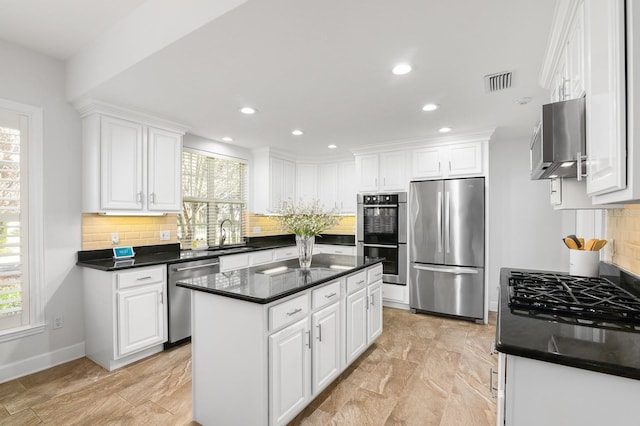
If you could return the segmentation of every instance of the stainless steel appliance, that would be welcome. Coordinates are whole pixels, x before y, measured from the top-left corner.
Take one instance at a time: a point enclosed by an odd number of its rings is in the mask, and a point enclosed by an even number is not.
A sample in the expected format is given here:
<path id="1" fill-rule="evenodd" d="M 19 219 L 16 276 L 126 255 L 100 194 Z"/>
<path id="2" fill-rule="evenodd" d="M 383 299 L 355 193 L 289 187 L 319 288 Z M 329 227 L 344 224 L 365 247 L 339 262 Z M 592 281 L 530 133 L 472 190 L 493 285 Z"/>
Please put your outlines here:
<path id="1" fill-rule="evenodd" d="M 530 149 L 530 167 L 531 179 L 540 179 L 560 177 L 581 178 L 586 170 L 586 156 L 585 98 L 580 98 L 543 105 L 542 110 L 542 120 L 534 131 Z M 576 172 L 581 169 L 581 176 Z"/>
<path id="2" fill-rule="evenodd" d="M 398 285 L 406 285 L 407 251 L 407 192 L 376 194 L 358 194 L 357 203 L 357 252 L 359 256 L 376 257 L 384 257 L 383 266 L 383 282 Z"/>
<path id="3" fill-rule="evenodd" d="M 479 320 L 484 318 L 485 206 L 485 178 L 471 178 L 467 179 L 424 181 L 410 182 L 409 214 L 410 236 L 409 245 L 410 267 L 409 279 L 410 291 L 410 306 L 412 310 L 459 316 Z"/>
<path id="4" fill-rule="evenodd" d="M 168 265 L 168 341 L 165 345 L 165 348 L 179 344 L 189 340 L 191 336 L 191 291 L 185 288 L 177 287 L 176 282 L 183 279 L 212 274 L 219 272 L 219 262 L 218 258 L 200 260 L 173 264 Z"/>

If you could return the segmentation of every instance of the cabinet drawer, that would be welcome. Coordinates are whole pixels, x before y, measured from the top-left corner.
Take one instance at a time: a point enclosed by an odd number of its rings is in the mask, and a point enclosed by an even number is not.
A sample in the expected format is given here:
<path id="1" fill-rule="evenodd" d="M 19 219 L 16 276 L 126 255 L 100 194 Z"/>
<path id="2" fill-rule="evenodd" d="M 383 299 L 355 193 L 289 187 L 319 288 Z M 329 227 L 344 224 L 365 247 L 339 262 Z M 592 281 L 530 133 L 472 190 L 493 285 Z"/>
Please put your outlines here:
<path id="1" fill-rule="evenodd" d="M 367 281 L 368 283 L 372 283 L 377 281 L 382 280 L 383 274 L 383 268 L 381 264 L 379 264 L 374 267 L 367 270 Z"/>
<path id="2" fill-rule="evenodd" d="M 273 258 L 273 260 L 280 260 L 296 258 L 298 255 L 296 246 L 292 246 L 290 247 L 286 247 L 282 248 L 274 249 Z"/>
<path id="3" fill-rule="evenodd" d="M 382 284 L 382 296 L 384 300 L 394 301 L 398 302 L 405 303 L 405 298 L 406 286 L 403 286 L 391 284 Z"/>
<path id="4" fill-rule="evenodd" d="M 362 271 L 347 277 L 347 293 L 351 293 L 365 287 L 367 283 L 367 276 L 366 271 Z"/>
<path id="5" fill-rule="evenodd" d="M 335 282 L 312 291 L 312 309 L 314 310 L 318 308 L 340 299 L 341 292 L 340 281 Z"/>
<path id="6" fill-rule="evenodd" d="M 166 266 L 160 267 L 135 269 L 129 272 L 123 272 L 117 273 L 117 288 L 121 289 L 161 282 L 163 282 L 166 276 Z"/>
<path id="7" fill-rule="evenodd" d="M 232 270 L 241 269 L 249 267 L 249 254 L 239 254 L 235 255 L 223 256 L 219 258 L 220 266 L 220 272 L 224 272 Z"/>
<path id="8" fill-rule="evenodd" d="M 309 313 L 309 297 L 308 293 L 303 295 L 292 299 L 269 308 L 269 318 L 270 330 L 274 330 L 304 317 Z"/>
<path id="9" fill-rule="evenodd" d="M 273 258 L 273 250 L 264 250 L 262 251 L 258 251 L 253 253 L 249 253 L 250 265 L 258 265 L 272 262 Z"/>

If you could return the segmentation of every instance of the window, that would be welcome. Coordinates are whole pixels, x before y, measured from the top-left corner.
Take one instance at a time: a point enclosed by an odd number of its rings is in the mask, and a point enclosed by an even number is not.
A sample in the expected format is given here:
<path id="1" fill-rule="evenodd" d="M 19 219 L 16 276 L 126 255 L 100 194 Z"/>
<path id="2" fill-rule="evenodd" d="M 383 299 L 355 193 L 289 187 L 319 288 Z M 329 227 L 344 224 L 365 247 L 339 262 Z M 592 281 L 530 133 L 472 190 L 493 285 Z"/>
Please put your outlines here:
<path id="1" fill-rule="evenodd" d="M 44 322 L 41 299 L 43 275 L 42 254 L 42 109 L 6 101 L 0 100 L 0 342 L 41 331 L 44 327 Z"/>
<path id="2" fill-rule="evenodd" d="M 225 244 L 243 243 L 244 239 L 244 214 L 246 209 L 247 167 L 245 163 L 238 161 L 209 156 L 191 151 L 184 151 L 182 159 L 183 201 L 182 213 L 178 215 L 178 238 L 184 248 L 190 248 L 195 240 L 205 240 L 209 246 L 219 245 L 221 241 L 221 225 L 224 220 Z"/>

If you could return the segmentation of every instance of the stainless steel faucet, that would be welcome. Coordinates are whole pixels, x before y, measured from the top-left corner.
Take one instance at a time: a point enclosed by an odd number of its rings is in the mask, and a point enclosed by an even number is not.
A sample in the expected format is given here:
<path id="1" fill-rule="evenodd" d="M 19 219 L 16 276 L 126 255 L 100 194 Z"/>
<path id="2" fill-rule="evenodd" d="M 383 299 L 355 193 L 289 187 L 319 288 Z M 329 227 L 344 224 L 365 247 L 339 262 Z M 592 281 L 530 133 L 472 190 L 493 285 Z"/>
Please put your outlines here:
<path id="1" fill-rule="evenodd" d="M 223 246 L 227 236 L 227 232 L 225 228 L 224 229 L 224 225 L 227 221 L 231 225 L 233 224 L 231 220 L 227 218 L 227 219 L 222 220 L 220 224 L 220 241 L 219 246 L 221 247 Z"/>

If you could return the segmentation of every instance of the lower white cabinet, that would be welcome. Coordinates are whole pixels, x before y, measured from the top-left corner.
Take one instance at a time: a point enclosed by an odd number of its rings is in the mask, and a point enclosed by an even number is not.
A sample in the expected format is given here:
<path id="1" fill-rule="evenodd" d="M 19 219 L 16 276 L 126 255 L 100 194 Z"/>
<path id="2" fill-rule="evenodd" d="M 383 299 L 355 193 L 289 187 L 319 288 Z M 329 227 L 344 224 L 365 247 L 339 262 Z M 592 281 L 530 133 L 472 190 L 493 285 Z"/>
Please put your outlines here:
<path id="1" fill-rule="evenodd" d="M 353 361 L 366 349 L 367 341 L 367 327 L 368 315 L 367 308 L 368 304 L 367 293 L 367 289 L 365 288 L 347 296 L 346 307 L 346 362 L 349 363 Z"/>
<path id="2" fill-rule="evenodd" d="M 352 363 L 382 332 L 382 284 L 381 275 L 382 265 L 377 265 L 368 271 L 366 282 L 362 284 L 362 275 L 357 274 L 347 278 L 347 288 L 349 293 L 346 299 L 346 364 Z M 380 277 L 376 282 L 372 277 Z M 349 278 L 355 278 L 350 283 Z"/>
<path id="3" fill-rule="evenodd" d="M 313 351 L 312 356 L 312 390 L 314 394 L 318 393 L 334 380 L 339 374 L 341 370 L 340 354 L 342 331 L 342 327 L 339 303 L 335 303 L 312 315 L 312 323 L 313 337 L 312 347 Z"/>
<path id="4" fill-rule="evenodd" d="M 380 281 L 368 286 L 367 290 L 368 300 L 368 315 L 367 326 L 368 333 L 367 337 L 368 345 L 372 343 L 378 337 L 382 334 L 382 282 Z"/>
<path id="5" fill-rule="evenodd" d="M 110 371 L 163 350 L 163 343 L 167 341 L 166 276 L 166 265 L 114 271 L 103 271 L 87 268 L 83 269 L 85 323 L 85 351 L 87 357 Z"/>
<path id="6" fill-rule="evenodd" d="M 270 424 L 284 424 L 289 420 L 306 405 L 311 395 L 311 372 L 309 367 L 311 358 L 309 319 L 305 318 L 270 336 L 269 341 L 269 366 Z"/>
<path id="7" fill-rule="evenodd" d="M 328 254 L 332 254 L 347 255 L 356 256 L 356 246 L 339 245 L 325 244 L 317 244 L 318 238 L 314 247 L 314 254 L 322 254 L 320 253 Z"/>

